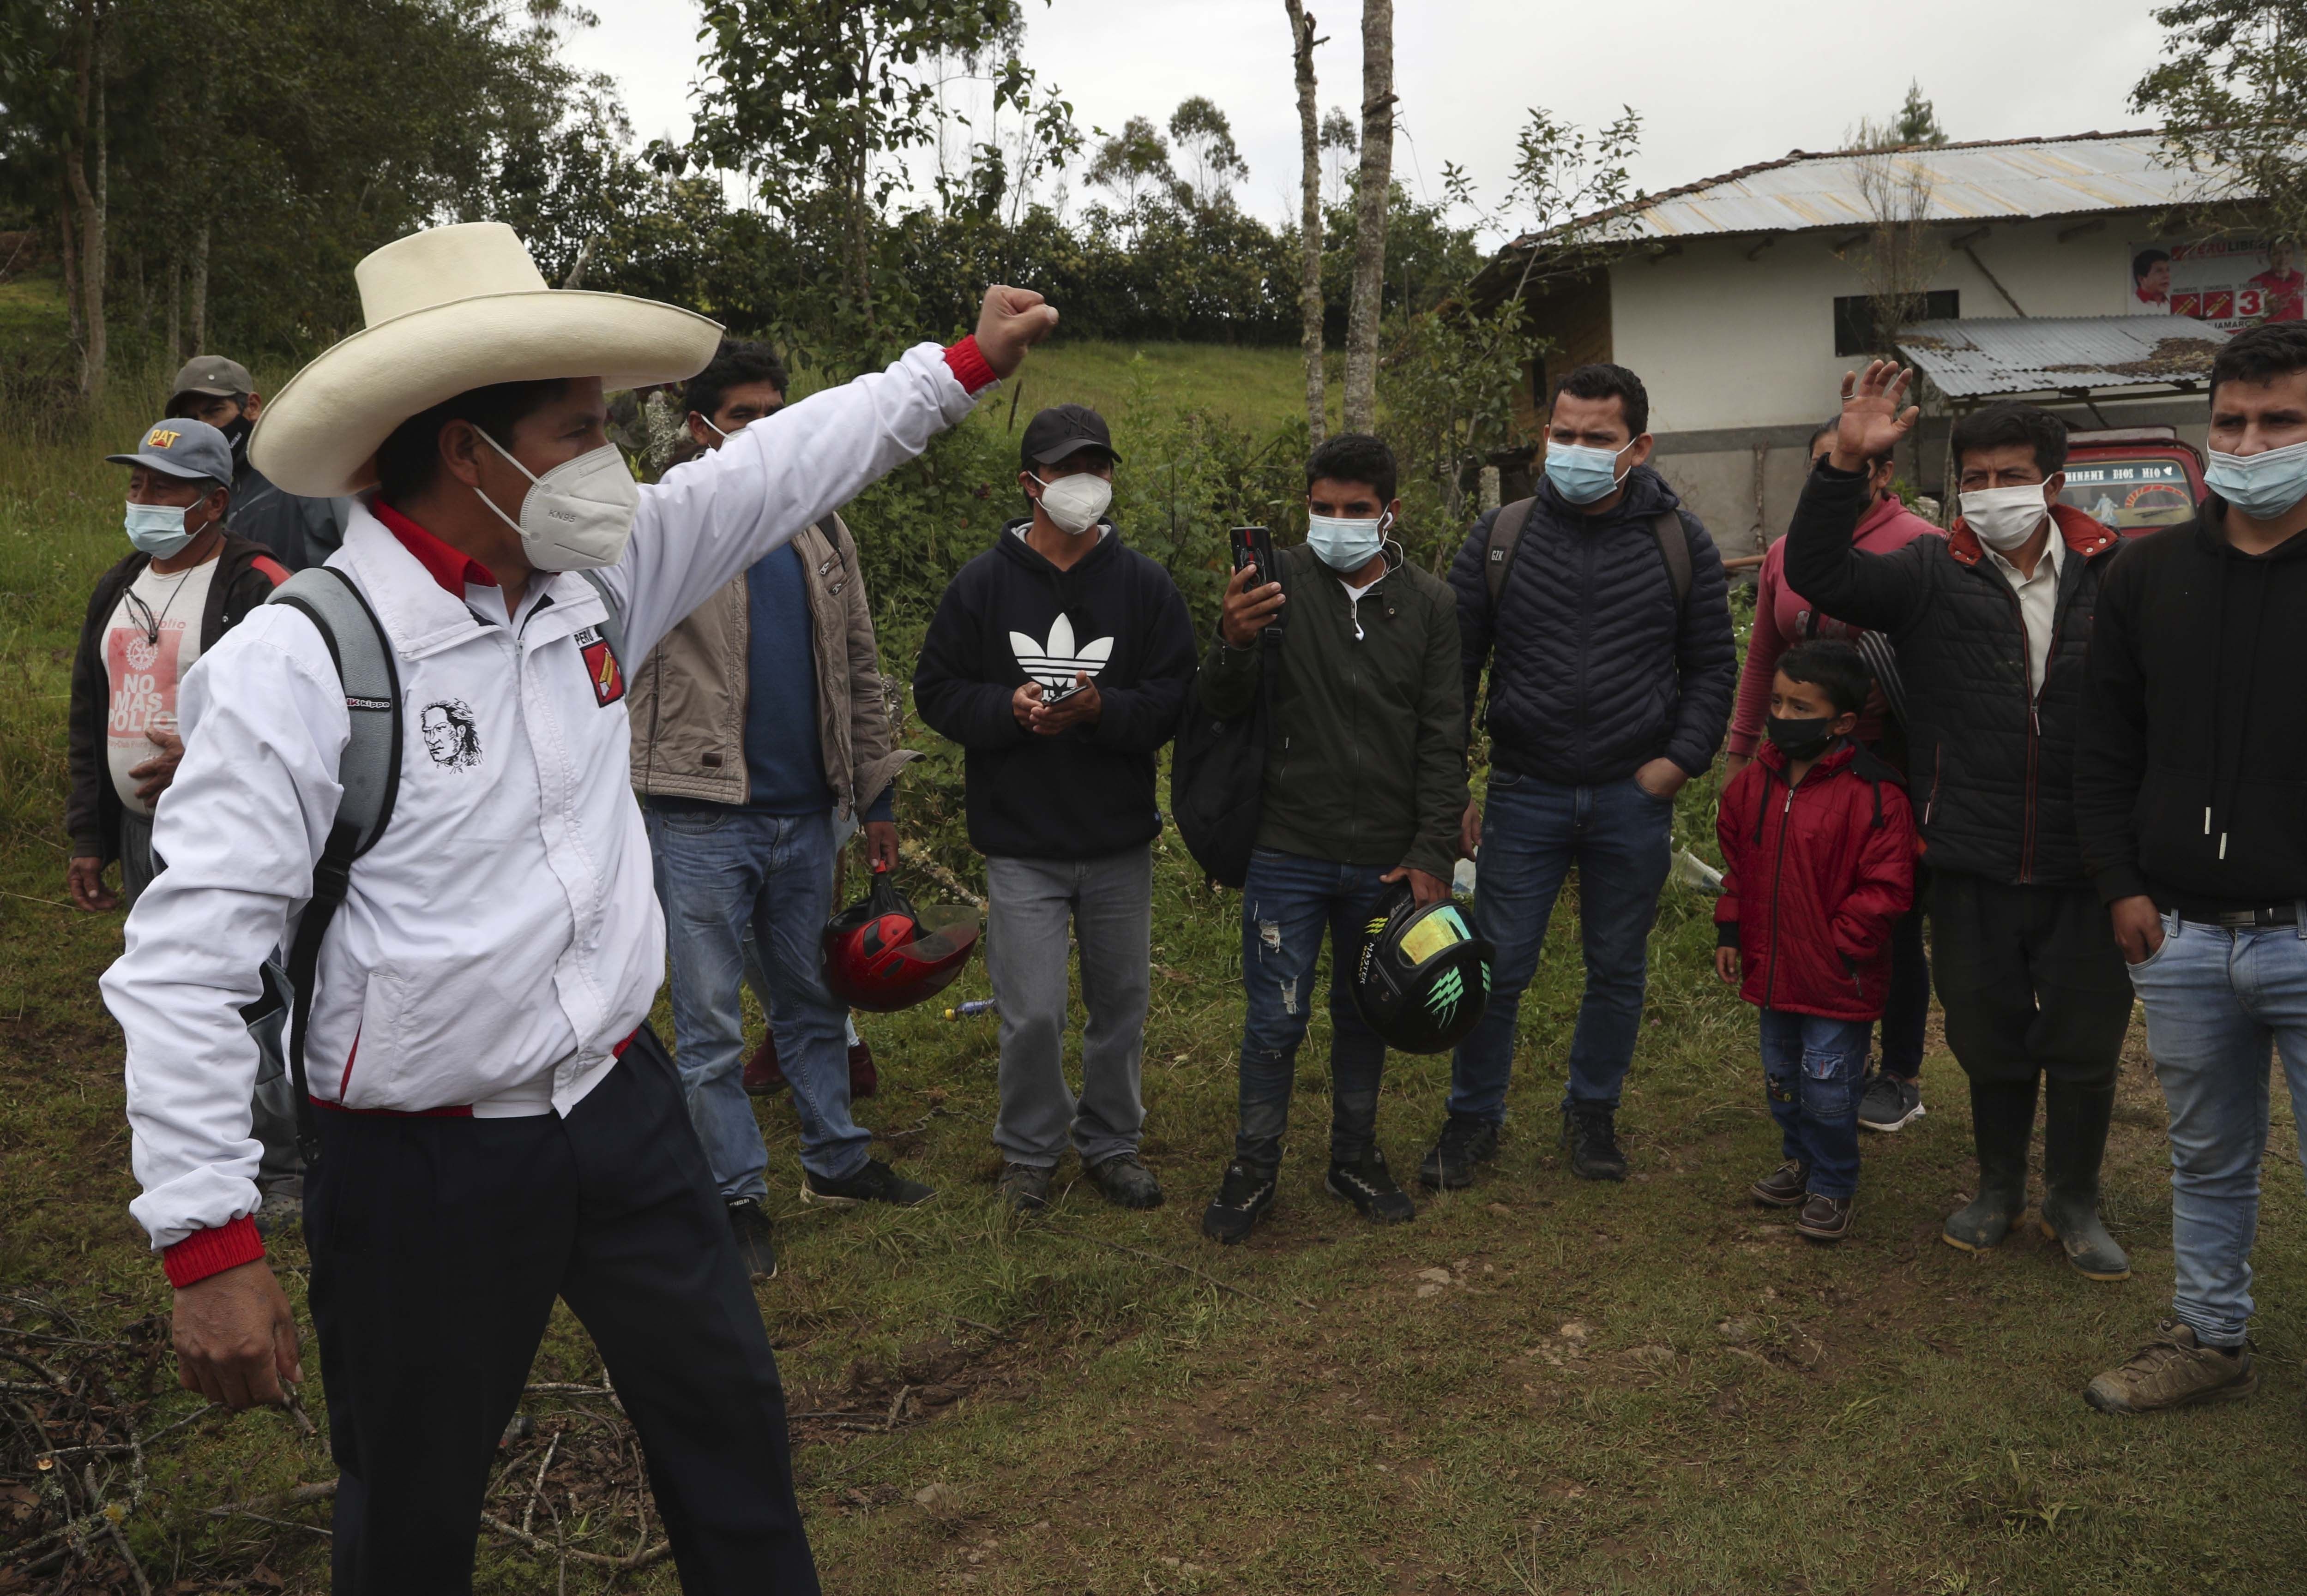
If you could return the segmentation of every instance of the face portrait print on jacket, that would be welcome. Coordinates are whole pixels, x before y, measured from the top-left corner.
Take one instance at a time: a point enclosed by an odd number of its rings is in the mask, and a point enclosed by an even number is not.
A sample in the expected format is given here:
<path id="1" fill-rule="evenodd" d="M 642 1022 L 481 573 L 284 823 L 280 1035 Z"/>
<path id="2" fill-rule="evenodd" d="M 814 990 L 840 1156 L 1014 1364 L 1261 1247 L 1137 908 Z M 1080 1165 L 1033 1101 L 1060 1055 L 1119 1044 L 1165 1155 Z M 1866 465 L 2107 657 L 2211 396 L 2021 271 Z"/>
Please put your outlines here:
<path id="1" fill-rule="evenodd" d="M 482 757 L 476 721 L 469 706 L 460 700 L 452 699 L 427 704 L 419 716 L 420 731 L 433 763 L 450 769 L 476 768 Z"/>

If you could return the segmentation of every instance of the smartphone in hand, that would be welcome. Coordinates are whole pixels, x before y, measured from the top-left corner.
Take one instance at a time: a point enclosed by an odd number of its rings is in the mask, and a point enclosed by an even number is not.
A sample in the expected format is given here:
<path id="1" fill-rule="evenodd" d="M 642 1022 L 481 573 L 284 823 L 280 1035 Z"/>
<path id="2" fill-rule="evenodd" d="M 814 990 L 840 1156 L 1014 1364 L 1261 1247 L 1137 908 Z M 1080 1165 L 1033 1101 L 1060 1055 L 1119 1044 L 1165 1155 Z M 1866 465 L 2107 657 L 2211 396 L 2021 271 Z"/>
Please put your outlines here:
<path id="1" fill-rule="evenodd" d="M 1238 571 L 1247 567 L 1254 568 L 1256 573 L 1253 585 L 1279 580 L 1278 566 L 1275 562 L 1271 531 L 1262 525 L 1231 528 L 1230 538 L 1233 569 Z M 1279 633 L 1279 619 L 1262 629 L 1266 634 Z"/>

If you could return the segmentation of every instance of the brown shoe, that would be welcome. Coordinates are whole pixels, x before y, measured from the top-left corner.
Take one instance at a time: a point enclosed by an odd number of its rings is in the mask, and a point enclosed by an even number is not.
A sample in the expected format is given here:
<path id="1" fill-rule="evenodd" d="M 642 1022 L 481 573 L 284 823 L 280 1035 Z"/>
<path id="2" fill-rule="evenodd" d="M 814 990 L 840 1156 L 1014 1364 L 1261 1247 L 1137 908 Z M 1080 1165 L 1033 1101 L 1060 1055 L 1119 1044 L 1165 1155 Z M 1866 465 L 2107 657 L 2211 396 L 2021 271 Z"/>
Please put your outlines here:
<path id="1" fill-rule="evenodd" d="M 1750 1196 L 1758 1203 L 1775 1208 L 1789 1208 L 1800 1206 L 1806 1194 L 1807 1168 L 1797 1161 L 1788 1160 L 1770 1174 L 1754 1182 L 1750 1188 Z"/>
<path id="2" fill-rule="evenodd" d="M 2191 1327 L 2167 1319 L 2159 1323 L 2156 1337 L 2119 1368 L 2097 1375 L 2088 1385 L 2083 1398 L 2094 1408 L 2108 1413 L 2136 1414 L 2207 1402 L 2237 1400 L 2255 1394 L 2259 1382 L 2251 1351 L 2247 1344 L 2232 1353 L 2200 1344 Z"/>
<path id="3" fill-rule="evenodd" d="M 745 1065 L 742 1074 L 742 1088 L 750 1095 L 758 1096 L 769 1095 L 785 1089 L 787 1083 L 779 1066 L 773 1033 L 765 1033 L 762 1042 Z"/>
<path id="4" fill-rule="evenodd" d="M 1850 1231 L 1855 1215 L 1855 1198 L 1833 1197 L 1808 1192 L 1797 1216 L 1796 1226 L 1798 1233 L 1814 1242 L 1837 1242 Z"/>

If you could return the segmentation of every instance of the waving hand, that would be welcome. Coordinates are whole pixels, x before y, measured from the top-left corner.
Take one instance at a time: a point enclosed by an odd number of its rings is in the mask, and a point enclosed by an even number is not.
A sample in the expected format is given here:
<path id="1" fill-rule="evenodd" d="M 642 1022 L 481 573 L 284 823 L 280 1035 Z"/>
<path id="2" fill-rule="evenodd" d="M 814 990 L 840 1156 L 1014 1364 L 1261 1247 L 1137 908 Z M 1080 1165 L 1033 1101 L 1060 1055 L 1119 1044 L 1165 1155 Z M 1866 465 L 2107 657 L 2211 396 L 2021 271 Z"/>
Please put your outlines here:
<path id="1" fill-rule="evenodd" d="M 1841 383 L 1842 406 L 1838 432 L 1829 458 L 1835 469 L 1855 473 L 1864 471 L 1868 462 L 1886 455 L 1903 440 L 1919 417 L 1919 406 L 1904 404 L 1912 376 L 1910 370 L 1880 360 L 1871 362 L 1862 373 L 1846 373 Z"/>

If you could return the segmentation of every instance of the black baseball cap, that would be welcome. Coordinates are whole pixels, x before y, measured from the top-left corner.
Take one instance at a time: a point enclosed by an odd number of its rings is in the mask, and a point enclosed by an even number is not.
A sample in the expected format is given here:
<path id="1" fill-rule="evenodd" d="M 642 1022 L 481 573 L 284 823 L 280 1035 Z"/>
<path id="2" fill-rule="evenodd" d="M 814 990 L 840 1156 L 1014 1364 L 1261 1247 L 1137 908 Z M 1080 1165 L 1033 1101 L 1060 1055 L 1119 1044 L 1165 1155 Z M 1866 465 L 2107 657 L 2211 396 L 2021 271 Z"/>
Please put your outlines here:
<path id="1" fill-rule="evenodd" d="M 1028 470 L 1064 459 L 1089 447 L 1102 450 L 1111 461 L 1119 462 L 1106 422 L 1097 412 L 1076 403 L 1040 410 L 1026 426 L 1021 444 L 1021 468 Z"/>

